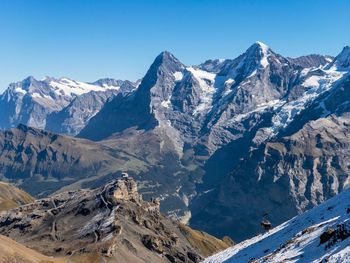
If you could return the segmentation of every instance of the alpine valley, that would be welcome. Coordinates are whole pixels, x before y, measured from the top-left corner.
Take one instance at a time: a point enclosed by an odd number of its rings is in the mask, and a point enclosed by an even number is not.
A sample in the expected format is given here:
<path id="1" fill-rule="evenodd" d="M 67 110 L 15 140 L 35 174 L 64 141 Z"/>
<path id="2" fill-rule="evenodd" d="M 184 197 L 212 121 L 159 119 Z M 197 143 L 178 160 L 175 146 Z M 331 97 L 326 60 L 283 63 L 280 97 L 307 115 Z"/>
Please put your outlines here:
<path id="1" fill-rule="evenodd" d="M 142 79 L 134 82 L 105 78 L 92 83 L 86 83 L 66 78 L 55 79 L 50 77 L 40 80 L 31 77 L 9 85 L 0 98 L 0 180 L 16 185 L 41 201 L 25 209 L 27 217 L 40 213 L 42 204 L 53 199 L 61 200 L 63 212 L 68 214 L 71 205 L 78 206 L 78 200 L 94 207 L 93 200 L 103 189 L 99 188 L 127 172 L 137 183 L 144 200 L 159 199 L 161 212 L 167 216 L 218 237 L 229 236 L 235 241 L 242 241 L 261 232 L 260 220 L 267 214 L 274 227 L 334 196 L 350 186 L 350 47 L 346 47 L 335 57 L 314 54 L 295 58 L 283 57 L 261 42 L 256 42 L 237 58 L 208 60 L 201 64 L 192 66 L 185 65 L 172 54 L 166 51 L 157 56 Z M 18 233 L 12 229 L 4 231 L 19 242 Z M 67 248 L 55 239 L 56 248 L 63 252 Z M 181 243 L 175 251 L 185 253 L 185 243 Z M 48 255 L 46 248 L 39 244 L 41 253 Z M 86 192 L 78 191 L 83 188 L 97 188 Z M 49 235 L 43 229 L 37 235 Z M 28 235 L 25 243 L 33 239 Z M 168 255 L 176 258 L 174 251 Z M 14 219 L 16 211 L 11 209 Z"/>

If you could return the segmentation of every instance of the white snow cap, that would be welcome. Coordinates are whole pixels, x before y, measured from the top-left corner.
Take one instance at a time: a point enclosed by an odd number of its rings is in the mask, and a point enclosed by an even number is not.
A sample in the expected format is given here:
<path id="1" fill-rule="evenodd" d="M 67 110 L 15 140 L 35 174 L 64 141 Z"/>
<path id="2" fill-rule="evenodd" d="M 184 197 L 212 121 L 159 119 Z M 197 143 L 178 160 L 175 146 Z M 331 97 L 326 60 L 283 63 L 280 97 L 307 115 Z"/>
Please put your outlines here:
<path id="1" fill-rule="evenodd" d="M 335 62 L 339 70 L 343 70 L 350 69 L 350 46 L 345 46 L 347 47 L 344 47 L 341 53 L 335 58 Z"/>
<path id="2" fill-rule="evenodd" d="M 267 51 L 271 48 L 269 46 L 264 43 L 260 41 L 256 41 L 255 43 L 260 46 L 263 50 Z"/>
<path id="3" fill-rule="evenodd" d="M 263 67 L 265 68 L 267 67 L 269 63 L 268 62 L 269 50 L 270 50 L 269 46 L 268 46 L 265 44 L 259 41 L 256 42 L 256 43 L 260 48 L 262 52 L 262 57 L 260 62 Z"/>

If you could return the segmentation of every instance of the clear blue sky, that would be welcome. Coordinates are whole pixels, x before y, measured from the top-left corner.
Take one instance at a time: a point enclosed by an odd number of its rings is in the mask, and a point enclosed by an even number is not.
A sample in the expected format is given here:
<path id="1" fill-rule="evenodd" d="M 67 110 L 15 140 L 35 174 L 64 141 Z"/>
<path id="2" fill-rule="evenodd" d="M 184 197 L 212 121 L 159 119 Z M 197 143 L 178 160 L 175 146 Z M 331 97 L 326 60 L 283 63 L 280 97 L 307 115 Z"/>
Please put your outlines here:
<path id="1" fill-rule="evenodd" d="M 186 64 L 197 64 L 209 58 L 235 58 L 257 40 L 264 42 L 277 52 L 286 56 L 295 56 L 312 53 L 337 55 L 345 45 L 350 45 L 350 0 L 344 0 L 205 0 L 198 1 L 164 0 L 127 0 L 123 1 L 101 0 L 0 0 L 0 91 L 7 87 L 8 83 L 22 79 L 29 75 L 40 78 L 46 75 L 56 77 L 64 76 L 83 81 L 93 81 L 102 77 L 109 77 L 134 80 L 143 76 L 157 54 L 164 50 L 168 50 Z"/>

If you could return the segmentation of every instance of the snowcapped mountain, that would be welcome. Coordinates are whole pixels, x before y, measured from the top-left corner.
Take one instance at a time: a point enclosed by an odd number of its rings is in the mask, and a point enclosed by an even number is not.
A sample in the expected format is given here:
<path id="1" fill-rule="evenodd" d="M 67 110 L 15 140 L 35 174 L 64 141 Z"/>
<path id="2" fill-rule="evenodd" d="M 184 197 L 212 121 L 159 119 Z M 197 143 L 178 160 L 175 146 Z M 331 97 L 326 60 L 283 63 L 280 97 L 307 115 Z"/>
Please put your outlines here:
<path id="1" fill-rule="evenodd" d="M 210 257 L 203 261 L 203 263 L 217 263 L 264 262 L 275 263 L 282 262 L 296 262 L 300 263 L 319 262 L 350 262 L 350 190 L 346 190 L 337 196 L 310 210 L 301 215 L 297 216 L 265 233 L 242 242 L 228 249 Z"/>
<path id="2" fill-rule="evenodd" d="M 48 77 L 41 80 L 37 80 L 33 77 L 29 77 L 20 82 L 10 84 L 0 98 L 0 128 L 6 128 L 13 127 L 21 123 L 34 127 L 44 129 L 51 129 L 52 124 L 47 125 L 47 117 L 51 114 L 56 114 L 62 111 L 67 111 L 66 107 L 72 108 L 72 102 L 78 98 L 88 100 L 90 96 L 90 102 L 96 96 L 98 99 L 86 106 L 84 115 L 79 121 L 77 117 L 76 122 L 84 123 L 96 113 L 110 96 L 131 91 L 134 87 L 132 82 L 108 79 L 103 79 L 91 84 L 72 80 L 67 78 L 56 79 Z M 67 120 L 61 120 L 67 122 L 66 127 L 62 127 L 61 132 L 75 135 L 81 128 L 74 127 L 74 123 Z M 53 120 L 53 116 L 49 119 L 57 126 L 61 125 L 57 120 Z M 58 114 L 62 117 L 63 114 Z"/>
<path id="3" fill-rule="evenodd" d="M 108 146 L 108 154 L 125 153 L 148 165 L 136 165 L 131 168 L 144 187 L 143 191 L 162 200 L 163 212 L 176 217 L 183 216 L 184 222 L 219 236 L 228 235 L 239 241 L 254 235 L 259 231 L 259 222 L 263 213 L 269 212 L 273 224 L 277 225 L 341 192 L 349 184 L 348 165 L 350 158 L 347 138 L 349 121 L 349 52 L 347 47 L 336 57 L 311 55 L 294 58 L 283 57 L 261 42 L 256 42 L 241 55 L 234 59 L 219 59 L 209 60 L 199 65 L 185 65 L 172 54 L 166 51 L 158 55 L 139 84 L 108 79 L 102 79 L 90 84 L 64 80 L 27 81 L 28 83 L 13 84 L 2 96 L 0 104 L 8 101 L 6 94 L 12 92 L 9 101 L 15 101 L 4 105 L 0 121 L 8 126 L 21 122 L 32 124 L 60 133 L 64 133 L 96 141 L 98 145 Z M 30 92 L 26 91 L 28 85 L 34 90 L 43 90 L 40 100 Z M 5 177 L 12 177 L 11 169 L 7 170 Z M 244 206 L 249 202 L 249 210 Z M 43 98 L 48 100 L 40 104 Z"/>
<path id="4" fill-rule="evenodd" d="M 235 139 L 237 135 L 231 129 L 238 129 L 242 120 L 257 112 L 261 112 L 275 106 L 280 106 L 298 95 L 296 89 L 301 93 L 314 84 L 311 79 L 303 87 L 300 79 L 307 69 L 301 66 L 303 64 L 321 67 L 330 62 L 324 57 L 315 55 L 307 56 L 294 60 L 285 58 L 275 53 L 265 44 L 258 42 L 249 47 L 247 51 L 236 59 L 218 60 L 208 61 L 198 66 L 185 66 L 169 52 L 164 52 L 158 56 L 148 71 L 135 94 L 126 99 L 114 99 L 106 107 L 81 134 L 83 138 L 98 139 L 105 138 L 128 127 L 136 126 L 133 121 L 126 121 L 124 126 L 119 128 L 122 118 L 132 119 L 144 123 L 150 123 L 150 117 L 145 116 L 150 113 L 153 119 L 175 136 L 179 147 L 187 143 L 196 144 L 199 137 L 206 142 L 200 146 L 210 155 L 223 145 Z M 116 127 L 104 125 L 103 122 L 114 121 L 107 116 L 115 106 L 123 110 L 127 107 L 118 105 L 127 102 L 130 108 L 139 108 L 132 105 L 145 105 L 140 109 L 128 110 L 127 114 L 120 114 Z M 97 130 L 93 127 L 100 121 L 105 130 Z M 139 117 L 130 117 L 131 114 L 141 115 Z M 139 111 L 145 114 L 135 113 Z M 104 133 L 99 135 L 93 133 Z"/>
<path id="5" fill-rule="evenodd" d="M 329 69 L 330 69 L 341 71 L 348 71 L 350 67 L 350 46 L 346 46 L 342 51 L 327 67 Z"/>
<path id="6" fill-rule="evenodd" d="M 110 79 L 100 79 L 92 84 L 101 86 L 103 90 L 94 90 L 75 97 L 68 105 L 58 112 L 53 112 L 48 115 L 45 129 L 59 133 L 75 136 L 83 129 L 92 117 L 97 114 L 108 100 L 117 95 L 120 94 L 124 96 L 136 88 L 136 84 L 129 81 L 125 81 Z"/>
<path id="7" fill-rule="evenodd" d="M 245 200 L 253 199 L 258 193 L 263 199 L 269 192 L 270 186 L 281 192 L 281 200 L 290 200 L 285 206 L 285 213 L 273 215 L 274 223 L 279 223 L 323 201 L 342 190 L 342 184 L 331 191 L 325 191 L 317 198 L 310 197 L 303 187 L 294 187 L 293 182 L 304 180 L 308 181 L 306 189 L 312 184 L 308 168 L 308 158 L 316 158 L 316 156 L 296 156 L 299 163 L 306 163 L 300 169 L 300 176 L 291 174 L 264 179 L 263 174 L 259 177 L 259 169 L 266 171 L 271 162 L 260 168 L 258 162 L 249 168 L 249 163 L 238 170 L 238 165 L 242 165 L 242 160 L 250 160 L 254 150 L 265 146 L 266 142 L 281 139 L 286 131 L 296 126 L 294 120 L 305 113 L 312 103 L 332 90 L 338 82 L 345 81 L 347 72 L 330 66 L 345 55 L 334 58 L 328 56 L 312 55 L 293 59 L 283 57 L 261 42 L 256 42 L 236 59 L 216 60 L 209 60 L 198 66 L 186 66 L 173 55 L 168 52 L 163 52 L 157 57 L 144 77 L 138 89 L 124 97 L 116 97 L 106 103 L 100 112 L 96 114 L 78 136 L 94 140 L 130 138 L 130 131 L 134 131 L 131 135 L 140 138 L 141 134 L 157 134 L 154 145 L 160 145 L 160 150 L 164 145 L 175 150 L 173 154 L 186 169 L 192 169 L 184 174 L 196 173 L 186 190 L 178 185 L 179 192 L 172 193 L 169 198 L 181 198 L 183 203 L 191 213 L 191 224 L 221 236 L 227 233 L 238 240 L 254 235 L 257 230 L 254 226 L 260 218 L 260 210 L 264 208 L 257 202 L 252 204 L 253 214 L 241 207 Z M 273 198 L 267 198 L 265 209 L 276 211 L 284 205 Z M 332 151 L 325 151 L 324 155 L 328 158 L 333 158 L 335 149 L 341 147 L 335 140 Z M 344 176 L 336 169 L 331 179 L 337 180 Z M 326 180 L 320 178 L 320 182 L 312 187 L 326 187 Z M 268 152 L 263 155 L 267 159 L 275 156 Z M 307 199 L 305 207 L 298 205 L 303 199 Z M 235 214 L 236 209 L 244 209 L 244 213 Z M 237 221 L 243 222 L 247 225 L 244 229 Z M 287 166 L 287 158 L 279 167 Z M 320 171 L 321 177 L 326 176 L 325 171 Z M 283 171 L 282 167 L 277 169 L 273 172 Z M 258 191 L 246 191 L 252 187 Z M 229 215 L 222 211 L 230 211 Z"/>
<path id="8" fill-rule="evenodd" d="M 201 225 L 205 230 L 218 235 L 228 234 L 240 241 L 252 236 L 259 231 L 259 223 L 262 214 L 269 212 L 273 224 L 278 224 L 334 196 L 350 185 L 348 165 L 350 156 L 348 152 L 349 96 L 349 73 L 343 69 L 339 70 L 330 65 L 339 65 L 338 60 L 344 61 L 344 51 L 330 63 L 317 68 L 301 69 L 285 96 L 277 100 L 271 105 L 264 108 L 258 108 L 239 119 L 242 125 L 248 125 L 249 131 L 240 130 L 247 134 L 245 140 L 240 144 L 233 140 L 226 148 L 219 149 L 206 163 L 207 187 L 203 194 L 193 202 L 198 213 L 192 213 L 191 223 L 196 226 Z M 254 130 L 252 125 L 258 116 L 265 122 Z M 243 203 L 249 203 L 250 210 L 241 208 Z M 245 150 L 244 154 L 237 154 L 237 149 Z M 217 181 L 218 175 L 223 174 L 221 179 Z M 219 162 L 221 169 L 216 169 Z"/>

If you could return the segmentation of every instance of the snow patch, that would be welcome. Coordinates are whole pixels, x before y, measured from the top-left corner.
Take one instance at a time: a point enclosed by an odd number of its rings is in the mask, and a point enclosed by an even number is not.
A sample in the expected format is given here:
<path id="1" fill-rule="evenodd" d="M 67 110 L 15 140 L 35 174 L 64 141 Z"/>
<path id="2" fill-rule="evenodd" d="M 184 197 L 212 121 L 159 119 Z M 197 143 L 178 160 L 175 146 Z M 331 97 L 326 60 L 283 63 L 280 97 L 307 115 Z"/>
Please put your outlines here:
<path id="1" fill-rule="evenodd" d="M 293 119 L 299 113 L 304 109 L 306 105 L 317 97 L 330 89 L 334 83 L 336 81 L 342 77 L 346 73 L 342 72 L 324 70 L 325 75 L 321 76 L 312 76 L 305 80 L 302 85 L 307 88 L 304 92 L 302 96 L 295 100 L 288 102 L 284 101 L 283 105 L 278 109 L 275 115 L 272 120 L 274 133 L 277 133 L 281 128 L 285 128 Z"/>
<path id="2" fill-rule="evenodd" d="M 16 93 L 20 93 L 25 95 L 26 93 L 27 95 L 27 91 L 26 91 L 20 87 L 16 87 L 15 90 Z"/>
<path id="3" fill-rule="evenodd" d="M 169 108 L 171 104 L 171 103 L 170 99 L 166 100 L 165 100 L 161 102 L 161 106 L 163 106 L 165 108 Z"/>
<path id="4" fill-rule="evenodd" d="M 216 74 L 199 69 L 191 67 L 187 68 L 187 69 L 194 77 L 198 82 L 202 92 L 201 93 L 200 102 L 198 106 L 194 109 L 193 114 L 194 115 L 201 114 L 199 113 L 205 112 L 211 109 L 212 105 L 213 95 L 215 94 L 216 90 L 214 86 L 216 75 Z"/>
<path id="5" fill-rule="evenodd" d="M 236 81 L 234 79 L 230 78 L 228 79 L 224 82 L 225 87 L 227 85 L 231 85 Z"/>
<path id="6" fill-rule="evenodd" d="M 61 78 L 63 79 L 55 80 L 50 80 L 49 85 L 53 87 L 56 94 L 58 95 L 75 96 L 84 94 L 93 91 L 106 91 L 105 87 L 102 87 L 82 82 L 76 81 L 66 78 Z M 117 90 L 121 87 L 109 86 L 107 86 L 111 89 L 113 89 Z"/>
<path id="7" fill-rule="evenodd" d="M 182 80 L 183 76 L 183 73 L 179 71 L 178 71 L 173 74 L 175 79 L 175 81 L 179 81 Z"/>
<path id="8" fill-rule="evenodd" d="M 259 41 L 255 42 L 260 46 L 262 53 L 263 56 L 262 57 L 260 62 L 263 67 L 265 68 L 267 67 L 269 63 L 268 60 L 269 52 L 270 48 L 265 44 Z"/>

